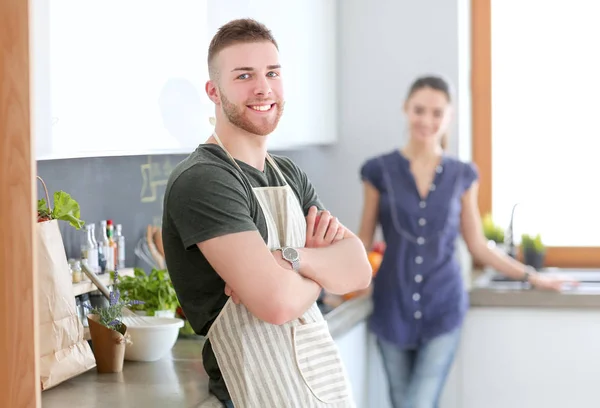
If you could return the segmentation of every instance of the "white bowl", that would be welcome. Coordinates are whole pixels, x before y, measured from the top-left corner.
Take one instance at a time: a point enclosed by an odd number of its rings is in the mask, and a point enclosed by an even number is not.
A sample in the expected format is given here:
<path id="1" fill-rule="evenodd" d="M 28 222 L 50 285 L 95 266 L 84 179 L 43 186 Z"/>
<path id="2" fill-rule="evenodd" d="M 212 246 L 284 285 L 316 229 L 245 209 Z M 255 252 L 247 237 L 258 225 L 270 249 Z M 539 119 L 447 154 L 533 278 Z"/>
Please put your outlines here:
<path id="1" fill-rule="evenodd" d="M 130 336 L 131 344 L 126 345 L 125 354 L 125 360 L 132 361 L 142 361 L 149 362 L 158 360 L 166 355 L 176 343 L 179 334 L 179 330 L 184 324 L 184 320 L 176 318 L 149 316 L 142 317 L 124 317 L 123 321 L 127 326 L 127 332 Z"/>

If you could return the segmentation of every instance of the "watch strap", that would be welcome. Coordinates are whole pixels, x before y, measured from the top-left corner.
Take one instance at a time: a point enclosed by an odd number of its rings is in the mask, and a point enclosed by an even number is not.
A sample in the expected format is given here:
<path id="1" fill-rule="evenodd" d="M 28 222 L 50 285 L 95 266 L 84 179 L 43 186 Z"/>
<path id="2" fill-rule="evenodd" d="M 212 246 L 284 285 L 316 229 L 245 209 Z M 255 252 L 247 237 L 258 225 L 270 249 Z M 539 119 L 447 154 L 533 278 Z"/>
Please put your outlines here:
<path id="1" fill-rule="evenodd" d="M 526 266 L 522 280 L 524 282 L 529 283 L 531 277 L 537 272 L 536 269 L 530 266 Z"/>

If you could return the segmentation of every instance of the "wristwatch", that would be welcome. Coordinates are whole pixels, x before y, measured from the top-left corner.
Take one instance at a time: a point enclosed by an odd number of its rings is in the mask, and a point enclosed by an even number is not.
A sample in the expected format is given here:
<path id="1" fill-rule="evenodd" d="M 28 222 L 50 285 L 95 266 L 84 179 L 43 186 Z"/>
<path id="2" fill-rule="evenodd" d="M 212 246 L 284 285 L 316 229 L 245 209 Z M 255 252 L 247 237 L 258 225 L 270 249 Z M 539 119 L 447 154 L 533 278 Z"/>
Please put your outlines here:
<path id="1" fill-rule="evenodd" d="M 295 248 L 289 247 L 283 247 L 278 249 L 282 251 L 282 258 L 291 263 L 292 267 L 295 272 L 299 272 L 300 264 L 300 258 L 299 253 Z"/>
<path id="2" fill-rule="evenodd" d="M 522 280 L 523 282 L 530 283 L 530 279 L 532 276 L 533 275 L 537 273 L 536 269 L 530 266 L 526 266 Z"/>

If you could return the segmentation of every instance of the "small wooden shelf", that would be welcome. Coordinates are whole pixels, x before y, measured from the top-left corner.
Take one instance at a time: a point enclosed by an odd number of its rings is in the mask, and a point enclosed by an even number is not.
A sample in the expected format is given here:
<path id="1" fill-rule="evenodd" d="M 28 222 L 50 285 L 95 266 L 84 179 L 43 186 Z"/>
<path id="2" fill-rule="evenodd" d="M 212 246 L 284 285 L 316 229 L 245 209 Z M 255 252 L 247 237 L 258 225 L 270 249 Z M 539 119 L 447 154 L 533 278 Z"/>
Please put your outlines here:
<path id="1" fill-rule="evenodd" d="M 77 283 L 72 283 L 74 296 L 78 296 L 87 293 L 97 290 L 96 286 L 93 282 L 89 280 L 85 280 Z M 124 268 L 119 270 L 119 276 L 134 276 L 134 268 Z M 107 286 L 110 284 L 110 273 L 106 273 L 98 276 L 101 282 Z"/>

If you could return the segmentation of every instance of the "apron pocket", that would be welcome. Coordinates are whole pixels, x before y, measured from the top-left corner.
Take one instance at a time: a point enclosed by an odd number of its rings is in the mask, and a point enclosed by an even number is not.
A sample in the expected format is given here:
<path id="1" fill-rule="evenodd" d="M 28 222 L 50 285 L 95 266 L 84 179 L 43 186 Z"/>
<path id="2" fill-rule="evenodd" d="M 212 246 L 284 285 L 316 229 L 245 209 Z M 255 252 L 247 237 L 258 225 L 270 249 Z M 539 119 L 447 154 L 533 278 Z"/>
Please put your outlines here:
<path id="1" fill-rule="evenodd" d="M 317 399 L 325 403 L 335 403 L 347 400 L 350 396 L 344 368 L 336 345 L 330 335 L 326 321 L 321 321 L 292 327 L 295 362 L 306 385 Z"/>

